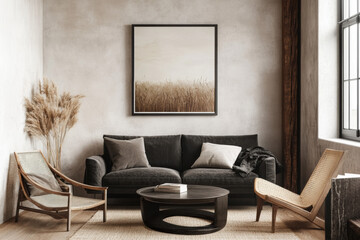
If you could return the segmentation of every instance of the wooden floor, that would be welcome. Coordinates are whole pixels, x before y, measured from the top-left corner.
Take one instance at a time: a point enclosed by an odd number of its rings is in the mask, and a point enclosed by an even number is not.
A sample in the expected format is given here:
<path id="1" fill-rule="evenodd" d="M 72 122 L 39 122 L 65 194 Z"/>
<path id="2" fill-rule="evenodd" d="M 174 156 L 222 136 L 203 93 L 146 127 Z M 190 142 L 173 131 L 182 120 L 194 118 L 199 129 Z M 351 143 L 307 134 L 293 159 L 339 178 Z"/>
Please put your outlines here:
<path id="1" fill-rule="evenodd" d="M 13 240 L 23 239 L 36 240 L 57 240 L 68 239 L 75 234 L 77 230 L 81 228 L 95 213 L 97 211 L 74 211 L 72 214 L 72 218 L 71 231 L 66 232 L 66 220 L 56 220 L 46 215 L 25 211 L 20 214 L 18 223 L 15 223 L 13 218 L 3 224 L 0 225 L 0 239 Z M 300 216 L 292 212 L 285 209 L 279 209 L 276 217 L 284 221 L 297 235 L 303 239 L 325 239 L 325 234 L 323 230 L 319 230 L 317 227 Z M 254 212 L 256 211 L 256 207 L 254 207 Z"/>
<path id="2" fill-rule="evenodd" d="M 55 240 L 68 239 L 90 219 L 97 211 L 72 211 L 72 218 L 71 227 L 69 232 L 66 231 L 66 219 L 58 220 L 46 215 L 27 211 L 23 211 L 19 216 L 19 220 L 16 224 L 13 218 L 6 222 L 0 225 L 0 239 L 13 240 L 21 239 L 46 240 Z"/>

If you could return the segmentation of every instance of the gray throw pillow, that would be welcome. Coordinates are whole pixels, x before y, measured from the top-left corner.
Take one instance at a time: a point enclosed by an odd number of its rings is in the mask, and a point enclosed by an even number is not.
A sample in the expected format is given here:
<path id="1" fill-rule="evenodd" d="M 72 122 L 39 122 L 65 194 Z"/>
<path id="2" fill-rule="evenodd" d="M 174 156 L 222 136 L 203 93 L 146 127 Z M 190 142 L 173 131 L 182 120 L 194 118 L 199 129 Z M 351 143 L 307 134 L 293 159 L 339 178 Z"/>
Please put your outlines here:
<path id="1" fill-rule="evenodd" d="M 242 148 L 238 146 L 208 143 L 203 143 L 201 153 L 199 157 L 191 167 L 192 168 L 222 168 L 231 169 L 237 158 Z"/>
<path id="2" fill-rule="evenodd" d="M 29 173 L 27 174 L 29 178 L 38 184 L 45 188 L 56 191 L 61 192 L 62 192 L 62 190 L 58 182 L 54 176 L 53 174 L 49 174 L 46 172 L 44 173 Z M 30 196 L 38 196 L 46 194 L 50 194 L 49 193 L 42 191 L 42 190 L 31 185 L 29 185 Z"/>
<path id="3" fill-rule="evenodd" d="M 113 139 L 105 137 L 104 139 L 106 148 L 109 154 L 110 158 L 112 162 L 112 167 L 111 171 L 115 171 L 132 168 L 141 167 L 150 167 L 145 151 L 144 141 L 143 137 L 130 140 L 121 140 Z"/>

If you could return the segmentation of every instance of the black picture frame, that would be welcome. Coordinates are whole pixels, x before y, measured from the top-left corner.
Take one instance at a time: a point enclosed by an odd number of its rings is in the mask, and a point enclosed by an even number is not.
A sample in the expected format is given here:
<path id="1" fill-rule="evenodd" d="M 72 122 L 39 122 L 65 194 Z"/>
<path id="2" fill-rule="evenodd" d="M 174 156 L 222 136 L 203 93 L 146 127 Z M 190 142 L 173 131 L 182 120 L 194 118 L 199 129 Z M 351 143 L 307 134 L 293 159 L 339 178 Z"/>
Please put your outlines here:
<path id="1" fill-rule="evenodd" d="M 218 75 L 218 49 L 217 24 L 132 24 L 132 115 L 199 115 L 212 116 L 218 114 Z M 185 74 L 194 74 L 190 78 Z"/>

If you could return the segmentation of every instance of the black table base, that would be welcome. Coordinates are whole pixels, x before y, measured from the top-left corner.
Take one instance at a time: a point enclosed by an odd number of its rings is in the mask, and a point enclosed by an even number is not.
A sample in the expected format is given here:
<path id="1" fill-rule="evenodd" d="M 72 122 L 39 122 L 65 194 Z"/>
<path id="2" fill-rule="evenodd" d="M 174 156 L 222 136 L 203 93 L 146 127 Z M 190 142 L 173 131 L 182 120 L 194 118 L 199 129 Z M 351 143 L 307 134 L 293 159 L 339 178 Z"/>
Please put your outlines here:
<path id="1" fill-rule="evenodd" d="M 221 230 L 226 225 L 227 217 L 228 197 L 227 195 L 220 197 L 213 200 L 214 206 L 214 213 L 212 212 L 201 210 L 185 208 L 181 208 L 176 205 L 171 205 L 165 204 L 168 209 L 162 210 L 159 208 L 165 203 L 157 202 L 147 198 L 141 197 L 141 208 L 142 218 L 145 225 L 150 228 L 154 230 L 169 233 L 178 234 L 195 235 L 212 233 Z M 173 224 L 165 222 L 164 219 L 174 216 L 183 216 L 199 218 L 211 221 L 209 225 L 195 227 L 183 226 Z M 193 205 L 192 203 L 187 205 Z"/>

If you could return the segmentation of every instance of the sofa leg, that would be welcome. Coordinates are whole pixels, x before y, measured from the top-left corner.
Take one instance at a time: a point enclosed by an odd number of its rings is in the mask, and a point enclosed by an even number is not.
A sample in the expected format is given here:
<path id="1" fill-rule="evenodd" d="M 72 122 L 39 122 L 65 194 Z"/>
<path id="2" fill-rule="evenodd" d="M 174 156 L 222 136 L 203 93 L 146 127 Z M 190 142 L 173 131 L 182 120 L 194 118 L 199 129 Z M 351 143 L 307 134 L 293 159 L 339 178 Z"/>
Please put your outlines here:
<path id="1" fill-rule="evenodd" d="M 264 200 L 257 196 L 257 208 L 256 217 L 256 221 L 259 221 L 260 215 L 263 207 L 264 201 Z"/>

